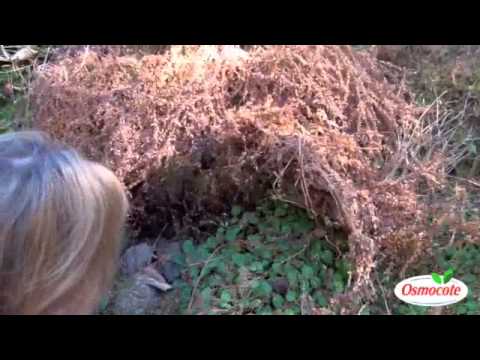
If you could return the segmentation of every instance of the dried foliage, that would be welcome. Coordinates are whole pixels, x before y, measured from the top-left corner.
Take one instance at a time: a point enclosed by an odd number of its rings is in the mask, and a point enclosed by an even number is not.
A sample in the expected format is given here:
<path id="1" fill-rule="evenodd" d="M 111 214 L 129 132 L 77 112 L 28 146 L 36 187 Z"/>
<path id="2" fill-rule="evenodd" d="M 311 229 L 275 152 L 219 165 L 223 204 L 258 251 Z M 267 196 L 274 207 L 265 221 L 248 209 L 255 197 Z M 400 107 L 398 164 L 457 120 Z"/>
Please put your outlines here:
<path id="1" fill-rule="evenodd" d="M 39 70 L 33 89 L 35 126 L 51 133 L 83 151 L 86 155 L 111 167 L 129 189 L 134 207 L 131 224 L 146 235 L 155 236 L 169 223 L 173 234 L 190 221 L 200 223 L 207 213 L 222 213 L 233 201 L 251 205 L 271 189 L 278 196 L 307 208 L 320 224 L 325 215 L 338 222 L 348 236 L 351 256 L 355 260 L 356 272 L 351 291 L 343 300 L 351 302 L 358 295 L 370 298 L 374 293 L 370 275 L 379 253 L 400 266 L 410 263 L 431 248 L 431 235 L 427 221 L 427 206 L 418 195 L 432 184 L 442 186 L 442 150 L 414 162 L 400 139 L 421 139 L 418 121 L 423 111 L 408 102 L 410 97 L 399 81 L 390 79 L 398 78 L 398 71 L 383 65 L 368 53 L 354 53 L 349 46 L 275 46 L 244 51 L 234 46 L 173 46 L 165 54 L 145 56 L 140 59 L 92 49 L 63 57 Z"/>

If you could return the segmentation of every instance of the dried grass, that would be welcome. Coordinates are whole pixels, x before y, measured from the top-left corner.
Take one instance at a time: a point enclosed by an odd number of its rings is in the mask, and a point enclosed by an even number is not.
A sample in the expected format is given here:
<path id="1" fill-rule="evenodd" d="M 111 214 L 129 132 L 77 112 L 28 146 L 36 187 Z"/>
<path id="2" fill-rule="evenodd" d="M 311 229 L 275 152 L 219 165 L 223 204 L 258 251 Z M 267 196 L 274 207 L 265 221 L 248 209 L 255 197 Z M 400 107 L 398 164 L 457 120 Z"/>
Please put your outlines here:
<path id="1" fill-rule="evenodd" d="M 356 270 L 351 291 L 343 299 L 347 302 L 360 295 L 367 299 L 374 295 L 372 273 L 379 253 L 386 254 L 386 260 L 405 267 L 430 249 L 432 235 L 427 221 L 428 207 L 419 195 L 423 186 L 441 186 L 444 154 L 438 147 L 415 163 L 410 155 L 430 132 L 418 121 L 423 111 L 407 101 L 411 98 L 400 82 L 386 79 L 398 78 L 398 70 L 384 65 L 369 54 L 353 52 L 349 46 L 276 46 L 254 49 L 247 54 L 238 48 L 215 46 L 174 46 L 164 54 L 135 58 L 90 50 L 67 56 L 40 69 L 33 88 L 36 126 L 77 147 L 90 157 L 111 167 L 129 189 L 134 207 L 132 225 L 146 232 L 159 231 L 167 221 L 178 230 L 188 222 L 199 222 L 208 213 L 221 213 L 235 200 L 251 205 L 270 190 L 277 196 L 307 208 L 320 223 L 324 214 L 338 222 L 348 235 L 351 257 L 355 260 Z"/>

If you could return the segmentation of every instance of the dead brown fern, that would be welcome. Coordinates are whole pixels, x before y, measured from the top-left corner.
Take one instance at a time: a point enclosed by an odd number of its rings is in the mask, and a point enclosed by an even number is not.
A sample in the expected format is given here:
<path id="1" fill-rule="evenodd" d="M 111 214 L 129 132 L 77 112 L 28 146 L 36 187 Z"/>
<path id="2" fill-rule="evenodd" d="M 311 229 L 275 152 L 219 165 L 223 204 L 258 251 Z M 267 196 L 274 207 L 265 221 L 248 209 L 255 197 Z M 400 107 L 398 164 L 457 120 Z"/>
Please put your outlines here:
<path id="1" fill-rule="evenodd" d="M 418 187 L 427 172 L 434 181 L 441 181 L 438 156 L 434 154 L 422 159 L 422 164 L 408 167 L 409 176 L 392 177 L 387 175 L 405 169 L 405 155 L 415 145 L 409 144 L 405 150 L 400 140 L 408 129 L 417 129 L 422 110 L 407 102 L 402 86 L 385 80 L 385 67 L 367 53 L 354 53 L 349 46 L 276 46 L 255 49 L 248 53 L 221 47 L 173 47 L 163 55 L 145 56 L 140 59 L 92 51 L 69 56 L 46 66 L 38 72 L 33 91 L 35 102 L 35 125 L 83 151 L 86 155 L 111 167 L 130 190 L 133 207 L 132 225 L 140 229 L 160 230 L 165 222 L 178 223 L 177 230 L 188 220 L 194 223 L 207 213 L 222 213 L 232 201 L 254 202 L 273 188 L 277 196 L 304 206 L 318 219 L 327 214 L 341 224 L 350 241 L 350 254 L 356 265 L 355 277 L 346 301 L 360 295 L 370 299 L 374 294 L 371 276 L 379 251 L 388 253 L 387 260 L 404 265 L 429 248 L 431 238 L 425 234 L 425 205 L 418 198 Z"/>

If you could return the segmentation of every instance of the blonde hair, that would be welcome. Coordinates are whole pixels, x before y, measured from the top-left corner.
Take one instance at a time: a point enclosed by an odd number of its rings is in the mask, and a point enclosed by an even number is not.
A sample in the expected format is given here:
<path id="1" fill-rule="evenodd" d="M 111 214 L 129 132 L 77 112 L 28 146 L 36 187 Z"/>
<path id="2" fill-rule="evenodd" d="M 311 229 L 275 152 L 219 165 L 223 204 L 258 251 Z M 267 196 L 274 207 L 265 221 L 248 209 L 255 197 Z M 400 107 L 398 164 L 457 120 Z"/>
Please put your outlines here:
<path id="1" fill-rule="evenodd" d="M 122 186 L 113 173 L 101 165 L 84 159 L 75 151 L 52 140 L 45 134 L 38 132 L 20 132 L 0 135 L 0 313 L 30 314 L 55 313 L 90 313 L 112 281 L 120 250 L 120 239 L 127 210 L 127 200 Z"/>

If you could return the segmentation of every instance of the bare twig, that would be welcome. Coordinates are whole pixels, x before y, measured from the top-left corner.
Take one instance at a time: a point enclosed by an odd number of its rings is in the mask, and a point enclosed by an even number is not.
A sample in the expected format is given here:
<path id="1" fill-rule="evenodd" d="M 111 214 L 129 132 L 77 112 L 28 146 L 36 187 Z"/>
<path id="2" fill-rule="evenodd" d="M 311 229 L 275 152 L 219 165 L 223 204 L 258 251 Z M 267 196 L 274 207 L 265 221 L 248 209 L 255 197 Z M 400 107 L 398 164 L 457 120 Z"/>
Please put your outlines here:
<path id="1" fill-rule="evenodd" d="M 341 252 L 339 248 L 336 244 L 329 240 L 328 236 L 325 233 L 324 237 L 327 242 L 328 243 L 333 247 L 334 247 L 337 253 L 337 259 L 340 255 L 341 257 Z"/>
<path id="2" fill-rule="evenodd" d="M 215 254 L 225 246 L 226 245 L 221 245 L 216 248 L 210 255 L 205 262 L 205 263 L 197 279 L 193 288 L 191 298 L 189 302 L 187 309 L 190 312 L 195 298 L 197 289 L 200 283 L 200 282 L 205 274 L 205 269 L 208 264 L 212 259 Z"/>
<path id="3" fill-rule="evenodd" d="M 392 315 L 392 314 L 389 307 L 386 297 L 385 293 L 384 288 L 378 276 L 378 273 L 375 271 L 376 278 L 378 283 L 379 284 L 382 295 L 384 302 L 386 310 L 388 315 Z"/>
<path id="4" fill-rule="evenodd" d="M 9 62 L 11 61 L 10 59 L 10 55 L 8 53 L 5 49 L 4 45 L 0 45 L 0 49 L 4 58 L 4 59 L 1 60 L 4 61 Z"/>
<path id="5" fill-rule="evenodd" d="M 472 186 L 480 187 L 480 183 L 474 181 L 469 179 L 464 178 L 451 175 L 447 175 L 448 177 L 453 178 L 457 180 L 463 181 L 468 183 L 469 184 L 474 185 Z"/>
<path id="6" fill-rule="evenodd" d="M 361 314 L 367 305 L 368 304 L 363 304 L 357 314 L 357 315 L 361 315 Z"/>

